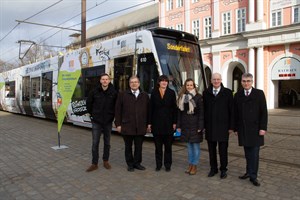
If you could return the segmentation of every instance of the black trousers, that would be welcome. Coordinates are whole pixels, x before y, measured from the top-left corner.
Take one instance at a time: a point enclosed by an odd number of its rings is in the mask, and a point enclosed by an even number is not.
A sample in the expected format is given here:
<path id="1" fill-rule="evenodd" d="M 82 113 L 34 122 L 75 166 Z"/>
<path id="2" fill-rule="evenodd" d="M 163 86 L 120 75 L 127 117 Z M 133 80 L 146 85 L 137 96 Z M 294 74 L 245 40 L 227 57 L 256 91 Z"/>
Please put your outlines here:
<path id="1" fill-rule="evenodd" d="M 259 146 L 251 147 L 245 147 L 244 145 L 244 149 L 246 161 L 246 173 L 249 174 L 251 180 L 253 180 L 257 179 L 258 170 L 259 164 L 259 152 L 260 148 Z"/>
<path id="2" fill-rule="evenodd" d="M 109 160 L 110 148 L 110 139 L 112 127 L 112 123 L 104 124 L 94 123 L 93 121 L 92 126 L 92 164 L 98 164 L 99 156 L 99 146 L 101 134 L 103 133 L 104 143 L 103 151 L 103 155 L 102 159 L 105 161 L 107 161 Z"/>
<path id="3" fill-rule="evenodd" d="M 123 137 L 125 144 L 125 159 L 128 166 L 129 167 L 133 167 L 140 164 L 142 161 L 142 147 L 144 136 L 142 135 L 137 135 L 139 136 L 133 135 L 123 135 Z M 132 147 L 134 143 L 134 152 L 132 151 Z"/>
<path id="4" fill-rule="evenodd" d="M 220 170 L 223 171 L 227 171 L 228 159 L 228 142 L 219 142 L 207 141 L 208 145 L 209 155 L 210 160 L 210 164 L 211 170 L 216 172 L 218 171 L 217 154 L 216 148 L 218 144 L 218 148 L 220 160 Z"/>
<path id="5" fill-rule="evenodd" d="M 156 166 L 157 168 L 161 168 L 162 166 L 163 156 L 164 158 L 164 164 L 165 168 L 170 168 L 172 164 L 172 151 L 173 135 L 154 135 L 155 149 Z M 163 153 L 163 145 L 164 147 L 164 156 Z"/>

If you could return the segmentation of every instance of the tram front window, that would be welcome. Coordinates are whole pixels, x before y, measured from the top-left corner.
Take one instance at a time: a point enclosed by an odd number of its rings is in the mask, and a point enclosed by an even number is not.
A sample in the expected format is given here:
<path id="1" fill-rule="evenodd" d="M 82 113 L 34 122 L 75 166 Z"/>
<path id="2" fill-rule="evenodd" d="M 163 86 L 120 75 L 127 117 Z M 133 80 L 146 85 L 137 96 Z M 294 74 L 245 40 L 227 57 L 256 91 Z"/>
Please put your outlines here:
<path id="1" fill-rule="evenodd" d="M 203 93 L 204 87 L 204 81 L 202 72 L 203 72 L 201 64 L 199 48 L 198 45 L 181 41 L 171 39 L 154 37 L 154 40 L 163 74 L 167 75 L 170 80 L 169 86 L 177 92 L 178 92 L 186 79 L 190 78 L 194 79 L 198 87 L 199 92 Z"/>

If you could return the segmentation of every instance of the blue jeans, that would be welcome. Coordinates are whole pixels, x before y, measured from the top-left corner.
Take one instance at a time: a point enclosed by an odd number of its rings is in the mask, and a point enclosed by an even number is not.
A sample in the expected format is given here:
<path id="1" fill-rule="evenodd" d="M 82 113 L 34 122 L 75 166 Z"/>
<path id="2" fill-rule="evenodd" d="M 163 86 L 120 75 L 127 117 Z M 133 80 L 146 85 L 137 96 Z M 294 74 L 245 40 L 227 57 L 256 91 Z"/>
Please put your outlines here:
<path id="1" fill-rule="evenodd" d="M 197 165 L 199 163 L 200 153 L 200 143 L 187 143 L 188 153 L 188 158 L 189 164 L 193 165 Z"/>
<path id="2" fill-rule="evenodd" d="M 102 156 L 103 161 L 107 161 L 109 160 L 110 146 L 110 138 L 112 127 L 112 123 L 104 124 L 105 125 L 96 123 L 93 122 L 92 125 L 92 164 L 98 164 L 99 156 L 99 149 L 100 137 L 103 132 L 104 143 L 103 154 L 103 158 Z"/>

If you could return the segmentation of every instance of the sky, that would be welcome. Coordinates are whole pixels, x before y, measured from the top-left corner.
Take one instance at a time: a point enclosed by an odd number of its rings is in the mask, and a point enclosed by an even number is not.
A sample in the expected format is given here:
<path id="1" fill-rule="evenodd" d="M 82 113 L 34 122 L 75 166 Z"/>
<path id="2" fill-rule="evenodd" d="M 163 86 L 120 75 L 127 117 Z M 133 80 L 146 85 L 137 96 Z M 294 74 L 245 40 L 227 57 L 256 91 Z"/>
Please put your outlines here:
<path id="1" fill-rule="evenodd" d="M 69 35 L 79 32 L 71 30 L 65 30 L 37 25 L 16 22 L 16 20 L 70 28 L 80 30 L 81 28 L 81 0 L 0 0 L 0 60 L 13 64 L 16 64 L 19 56 L 19 45 L 18 41 L 23 40 L 33 41 L 40 44 L 42 42 L 48 45 L 57 46 L 56 51 L 63 51 L 64 49 L 58 47 L 64 47 L 71 43 L 73 39 Z M 87 4 L 86 7 L 87 11 L 86 16 L 87 24 L 87 29 L 92 26 L 112 18 L 132 11 L 144 6 L 151 5 L 151 0 L 86 0 Z M 24 52 L 29 45 L 29 43 L 21 49 L 22 52 Z"/>

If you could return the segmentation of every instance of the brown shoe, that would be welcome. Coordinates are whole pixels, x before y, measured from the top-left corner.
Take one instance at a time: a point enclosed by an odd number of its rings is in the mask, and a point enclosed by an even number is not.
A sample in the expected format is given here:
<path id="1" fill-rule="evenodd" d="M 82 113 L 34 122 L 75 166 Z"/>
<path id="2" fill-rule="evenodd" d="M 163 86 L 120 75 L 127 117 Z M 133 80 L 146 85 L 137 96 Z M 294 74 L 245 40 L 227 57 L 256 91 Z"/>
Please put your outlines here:
<path id="1" fill-rule="evenodd" d="M 189 174 L 192 168 L 192 165 L 190 163 L 188 167 L 185 172 L 185 173 Z"/>
<path id="2" fill-rule="evenodd" d="M 197 172 L 197 166 L 196 165 L 192 165 L 192 168 L 189 174 L 191 175 L 195 175 Z"/>
<path id="3" fill-rule="evenodd" d="M 103 161 L 103 164 L 104 168 L 109 169 L 111 169 L 111 166 L 108 161 Z"/>
<path id="4" fill-rule="evenodd" d="M 86 171 L 86 172 L 90 172 L 98 169 L 98 165 L 96 164 L 92 164 Z"/>

